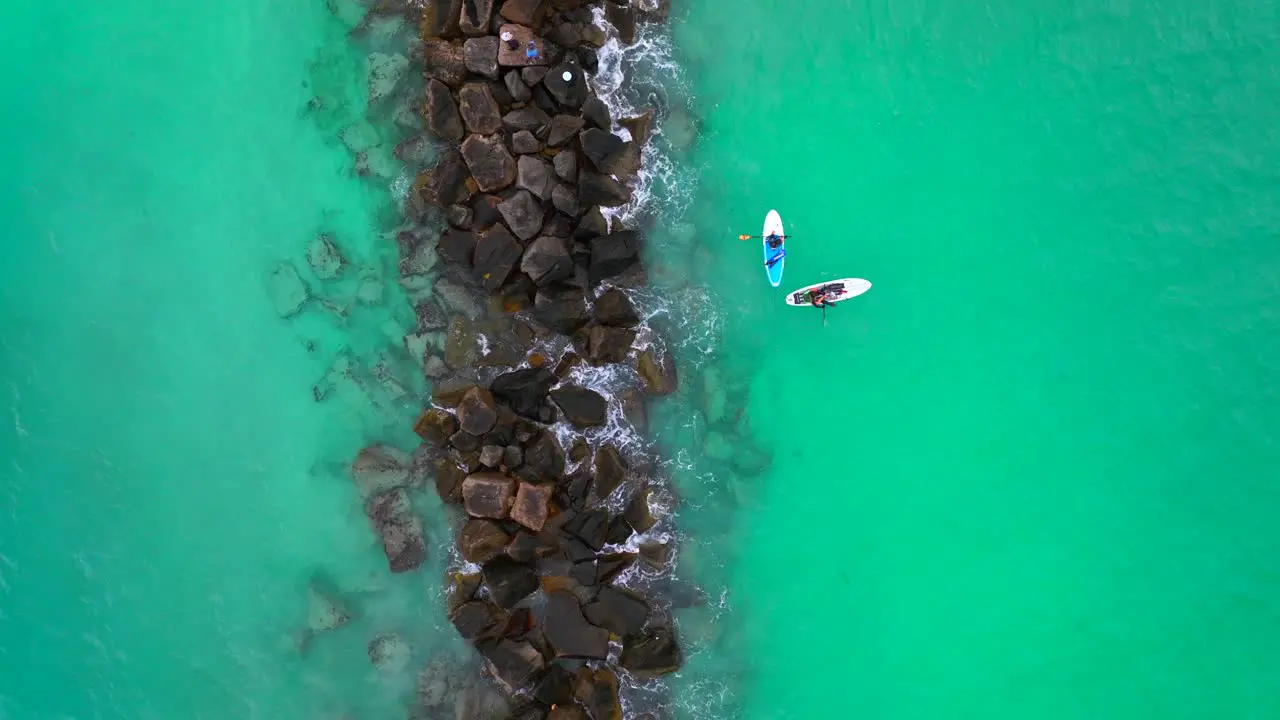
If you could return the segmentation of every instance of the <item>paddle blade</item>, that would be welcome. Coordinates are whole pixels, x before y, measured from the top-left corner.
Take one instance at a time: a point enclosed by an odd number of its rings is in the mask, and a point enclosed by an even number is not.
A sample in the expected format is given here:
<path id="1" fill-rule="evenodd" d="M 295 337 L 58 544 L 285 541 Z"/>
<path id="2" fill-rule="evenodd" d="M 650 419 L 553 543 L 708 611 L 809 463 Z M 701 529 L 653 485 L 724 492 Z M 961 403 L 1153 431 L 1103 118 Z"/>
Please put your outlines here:
<path id="1" fill-rule="evenodd" d="M 743 234 L 744 235 L 739 235 L 738 238 L 740 240 L 747 240 L 751 238 L 751 237 L 752 236 Z"/>

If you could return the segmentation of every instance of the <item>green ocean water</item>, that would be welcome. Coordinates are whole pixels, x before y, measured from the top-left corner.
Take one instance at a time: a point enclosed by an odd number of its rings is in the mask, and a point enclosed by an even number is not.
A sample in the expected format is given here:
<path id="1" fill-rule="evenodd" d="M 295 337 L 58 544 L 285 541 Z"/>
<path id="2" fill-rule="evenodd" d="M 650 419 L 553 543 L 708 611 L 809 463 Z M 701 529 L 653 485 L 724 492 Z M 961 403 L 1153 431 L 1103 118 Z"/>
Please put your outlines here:
<path id="1" fill-rule="evenodd" d="M 735 690 L 749 718 L 1246 718 L 1280 717 L 1274 680 L 1280 667 L 1280 511 L 1277 353 L 1280 208 L 1280 109 L 1268 100 L 1280 87 L 1275 5 L 1252 2 L 1083 3 L 829 2 L 801 3 L 696 3 L 676 26 L 676 43 L 705 125 L 693 159 L 702 172 L 693 216 L 706 252 L 702 279 L 719 287 L 727 321 L 720 355 L 752 384 L 748 411 L 753 433 L 775 452 L 771 472 L 755 484 L 727 542 L 736 546 L 729 601 L 742 625 Z M 827 278 L 864 277 L 875 283 L 869 294 L 831 310 L 826 328 L 817 311 L 790 309 L 764 282 L 759 248 L 732 238 L 758 229 L 769 208 L 779 209 L 791 234 L 783 291 Z"/>
<path id="2" fill-rule="evenodd" d="M 660 215 L 651 249 L 661 326 L 681 345 L 682 394 L 652 412 L 681 499 L 679 573 L 707 590 L 707 605 L 677 612 L 690 661 L 673 683 L 681 718 L 1280 718 L 1273 680 L 1280 668 L 1280 493 L 1275 482 L 1277 267 L 1280 55 L 1275 5 L 1259 1 L 978 5 L 955 2 L 704 2 L 676 6 L 671 56 L 680 68 L 662 130 L 673 173 L 655 181 Z M 393 350 L 413 318 L 395 285 L 385 183 L 358 178 L 337 133 L 361 116 L 364 59 L 324 4 L 297 0 L 173 8 L 148 0 L 102 5 L 76 1 L 56 7 L 26 2 L 1 10 L 0 370 L 6 414 L 0 433 L 0 718 L 246 718 L 401 717 L 421 663 L 460 646 L 435 596 L 447 533 L 434 532 L 423 572 L 390 578 L 344 469 L 357 448 L 374 441 L 409 446 L 416 387 Z M 768 208 L 779 209 L 792 235 L 783 290 L 831 277 L 868 277 L 875 288 L 828 314 L 787 308 L 764 280 L 759 247 L 733 238 L 757 231 Z M 311 580 L 340 588 L 356 620 L 299 648 Z M 318 296 L 293 320 L 275 313 L 269 277 L 279 261 L 292 261 Z M 352 263 L 339 283 L 321 283 L 306 270 L 305 248 L 318 231 L 332 232 Z M 414 652 L 406 669 L 373 670 L 365 644 L 384 631 L 402 634 Z M 355 300 L 355 286 L 369 278 L 385 282 L 379 301 Z M 770 458 L 763 474 L 743 470 L 752 445 Z M 428 492 L 413 499 L 429 519 L 439 510 Z"/>

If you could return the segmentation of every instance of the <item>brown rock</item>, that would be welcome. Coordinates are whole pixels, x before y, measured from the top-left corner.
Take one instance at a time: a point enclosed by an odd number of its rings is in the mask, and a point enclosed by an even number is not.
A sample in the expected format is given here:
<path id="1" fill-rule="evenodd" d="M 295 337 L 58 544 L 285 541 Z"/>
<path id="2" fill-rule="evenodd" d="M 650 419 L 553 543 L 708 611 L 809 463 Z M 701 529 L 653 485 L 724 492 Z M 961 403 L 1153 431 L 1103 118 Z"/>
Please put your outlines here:
<path id="1" fill-rule="evenodd" d="M 430 408 L 423 413 L 415 423 L 414 430 L 423 440 L 437 447 L 444 447 L 451 435 L 457 431 L 458 425 L 456 419 L 448 412 L 438 408 Z"/>
<path id="2" fill-rule="evenodd" d="M 637 369 L 644 382 L 646 392 L 653 396 L 668 396 L 676 390 L 678 383 L 678 378 L 674 360 L 670 353 L 663 353 L 659 359 L 653 349 L 646 349 L 640 353 L 637 359 Z"/>
<path id="3" fill-rule="evenodd" d="M 547 64 L 542 41 L 536 37 L 532 29 L 522 24 L 502 24 L 499 30 L 499 37 L 510 32 L 512 39 L 511 45 L 500 41 L 498 61 L 502 67 L 521 67 Z M 527 49 L 531 43 L 539 51 L 532 61 L 527 57 Z M 526 79 L 526 84 L 534 84 Z"/>
<path id="4" fill-rule="evenodd" d="M 512 505 L 515 488 L 515 480 L 497 473 L 484 472 L 472 474 L 465 479 L 462 486 L 463 501 L 467 512 L 471 516 L 498 519 L 506 518 Z"/>
<path id="5" fill-rule="evenodd" d="M 459 32 L 459 20 L 461 12 L 462 0 L 426 0 L 423 11 L 420 29 L 420 34 L 425 38 L 437 37 L 442 38 L 456 38 Z"/>
<path id="6" fill-rule="evenodd" d="M 480 600 L 473 600 L 461 604 L 450 613 L 450 621 L 465 640 L 471 641 L 495 633 L 500 629 L 503 619 L 502 611 L 491 603 Z"/>
<path id="7" fill-rule="evenodd" d="M 501 138 L 494 136 L 484 137 L 472 134 L 462 144 L 461 153 L 469 171 L 480 189 L 485 192 L 494 192 L 510 186 L 516 178 L 516 163 Z"/>
<path id="8" fill-rule="evenodd" d="M 545 0 L 505 0 L 501 6 L 500 15 L 511 22 L 533 27 L 542 20 Z"/>
<path id="9" fill-rule="evenodd" d="M 504 531 L 498 523 L 487 519 L 473 518 L 464 525 L 458 537 L 457 546 L 462 557 L 470 562 L 484 564 L 502 552 L 511 540 L 510 536 Z"/>
<path id="10" fill-rule="evenodd" d="M 431 133 L 441 140 L 460 142 L 464 136 L 463 122 L 450 89 L 443 83 L 433 78 L 427 81 L 425 108 L 427 126 Z"/>
<path id="11" fill-rule="evenodd" d="M 611 586 L 603 586 L 599 590 L 595 600 L 584 607 L 584 613 L 587 620 L 593 624 L 606 629 L 619 636 L 625 636 L 639 633 L 643 628 L 649 616 L 650 606 L 643 598 L 629 591 Z"/>
<path id="12" fill-rule="evenodd" d="M 391 573 L 403 573 L 417 568 L 424 562 L 426 553 L 425 539 L 421 520 L 412 513 L 408 497 L 404 490 L 398 489 L 376 495 L 366 506 L 367 515 L 381 538 Z"/>
<path id="13" fill-rule="evenodd" d="M 512 519 L 524 526 L 536 532 L 542 530 L 549 513 L 549 504 L 554 487 L 550 485 L 537 485 L 521 482 L 513 505 L 510 514 Z"/>
<path id="14" fill-rule="evenodd" d="M 465 64 L 465 58 L 461 44 L 453 44 L 443 39 L 434 38 L 425 40 L 423 46 L 423 61 L 425 78 L 434 78 L 451 87 L 459 87 L 465 79 L 467 72 Z"/>
<path id="15" fill-rule="evenodd" d="M 462 6 L 459 25 L 459 29 L 465 36 L 472 37 L 482 36 L 489 33 L 492 14 L 495 0 L 462 0 Z"/>
<path id="16" fill-rule="evenodd" d="M 433 462 L 433 474 L 436 488 L 439 496 L 443 502 L 457 504 L 462 502 L 462 485 L 467 473 L 465 469 L 452 459 L 448 458 L 440 458 Z"/>
<path id="17" fill-rule="evenodd" d="M 470 38 L 465 41 L 463 51 L 465 65 L 469 71 L 493 79 L 497 79 L 499 75 L 498 56 L 500 40 L 496 37 L 488 36 Z"/>
<path id="18" fill-rule="evenodd" d="M 672 630 L 666 627 L 657 627 L 638 635 L 625 637 L 619 664 L 640 678 L 647 679 L 674 672 L 680 668 L 683 660 L 682 652 Z"/>
<path id="19" fill-rule="evenodd" d="M 476 436 L 481 436 L 493 429 L 498 419 L 498 410 L 497 405 L 491 393 L 485 388 L 473 387 L 464 394 L 457 408 L 457 417 L 460 428 L 464 431 Z"/>
<path id="20" fill-rule="evenodd" d="M 624 517 L 633 530 L 639 533 L 643 533 L 650 529 L 656 524 L 657 520 L 652 513 L 650 498 L 652 494 L 652 489 L 646 486 L 634 496 L 624 512 Z"/>
<path id="21" fill-rule="evenodd" d="M 626 469 L 619 452 L 613 444 L 605 444 L 597 451 L 594 463 L 594 485 L 597 498 L 602 500 L 610 496 L 622 483 L 626 476 Z"/>
<path id="22" fill-rule="evenodd" d="M 500 110 L 489 85 L 484 83 L 466 83 L 458 93 L 459 111 L 468 131 L 480 135 L 491 135 L 502 128 L 502 118 Z"/>
<path id="23" fill-rule="evenodd" d="M 593 720 L 622 720 L 623 715 L 618 693 L 618 679 L 614 672 L 606 668 L 593 669 L 588 667 L 583 667 L 578 670 L 574 685 L 575 696 L 587 709 Z"/>

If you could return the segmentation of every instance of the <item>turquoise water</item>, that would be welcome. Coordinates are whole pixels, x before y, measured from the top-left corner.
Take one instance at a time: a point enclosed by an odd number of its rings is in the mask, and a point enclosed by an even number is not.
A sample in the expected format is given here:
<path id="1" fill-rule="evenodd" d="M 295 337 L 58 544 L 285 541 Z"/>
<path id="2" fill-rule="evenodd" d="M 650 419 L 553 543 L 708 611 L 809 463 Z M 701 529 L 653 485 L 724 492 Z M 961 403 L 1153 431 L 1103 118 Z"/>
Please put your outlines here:
<path id="1" fill-rule="evenodd" d="M 869 717 L 1211 718 L 1280 716 L 1272 680 L 1280 667 L 1280 554 L 1276 374 L 1279 115 L 1267 98 L 1280 89 L 1274 6 L 1256 3 L 1025 3 L 998 7 L 954 2 L 733 4 L 707 1 L 690 7 L 675 33 L 706 128 L 693 155 L 702 172 L 694 217 L 710 260 L 703 278 L 750 278 L 752 284 L 719 293 L 728 319 L 722 349 L 751 381 L 749 418 L 776 458 L 737 521 L 730 601 L 746 629 L 738 689 L 746 718 Z M 761 278 L 757 249 L 731 239 L 755 228 L 770 207 L 779 209 L 793 234 L 783 289 L 850 275 L 876 283 L 869 294 L 831 311 L 825 328 L 816 312 L 788 309 Z"/>
<path id="2" fill-rule="evenodd" d="M 704 586 L 709 602 L 677 613 L 690 660 L 673 684 L 681 718 L 752 718 L 1280 718 L 1273 679 L 1280 668 L 1280 551 L 1276 387 L 1278 182 L 1276 9 L 1265 2 L 987 6 L 953 2 L 704 2 L 676 8 L 672 43 L 633 53 L 639 79 L 629 101 L 664 105 L 649 209 L 656 217 L 649 260 L 658 289 L 640 302 L 680 345 L 681 395 L 653 409 L 653 426 L 681 501 L 679 574 Z M 419 385 L 398 347 L 413 318 L 396 284 L 386 181 L 359 177 L 339 135 L 364 113 L 364 51 L 345 35 L 354 15 L 299 0 L 171 9 L 149 0 L 112 5 L 20 6 L 0 12 L 4 247 L 0 269 L 0 374 L 8 416 L 0 427 L 0 718 L 288 718 L 401 716 L 424 661 L 460 649 L 435 595 L 447 541 L 430 492 L 413 498 L 430 522 L 431 557 L 421 573 L 390 577 L 345 470 L 356 449 L 375 441 L 408 447 Z M 828 314 L 786 308 L 764 280 L 756 244 L 735 241 L 776 207 L 793 235 L 782 289 L 847 275 L 871 279 L 874 289 Z M 304 644 L 310 582 L 338 590 L 356 619 Z M 294 263 L 316 296 L 296 318 L 277 314 L 271 276 L 280 261 Z M 338 281 L 322 282 L 305 267 L 308 242 L 329 231 L 352 263 Z M 365 644 L 380 632 L 401 633 L 413 650 L 406 668 L 371 668 Z M 355 296 L 364 281 L 383 281 L 380 296 Z"/>

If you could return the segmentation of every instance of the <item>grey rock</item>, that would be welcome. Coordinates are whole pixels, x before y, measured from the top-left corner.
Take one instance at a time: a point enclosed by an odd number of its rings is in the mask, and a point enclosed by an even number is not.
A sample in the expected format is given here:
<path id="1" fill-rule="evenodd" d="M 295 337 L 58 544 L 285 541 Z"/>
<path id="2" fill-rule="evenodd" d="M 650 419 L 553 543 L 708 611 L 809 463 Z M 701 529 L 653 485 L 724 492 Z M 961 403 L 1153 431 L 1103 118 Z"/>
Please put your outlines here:
<path id="1" fill-rule="evenodd" d="M 538 201 L 531 193 L 524 189 L 520 189 L 509 198 L 499 203 L 498 209 L 511 231 L 522 241 L 528 241 L 536 235 L 542 226 L 544 219 L 544 213 L 542 207 Z"/>
<path id="2" fill-rule="evenodd" d="M 544 201 L 550 199 L 553 186 L 553 172 L 550 164 L 542 158 L 529 155 L 521 155 L 517 161 L 517 175 L 516 186 L 527 190 L 540 200 Z"/>
<path id="3" fill-rule="evenodd" d="M 530 277 L 538 287 L 544 286 L 572 277 L 574 264 L 563 239 L 552 236 L 541 236 L 526 248 L 521 263 L 521 271 Z"/>
<path id="4" fill-rule="evenodd" d="M 573 115 L 561 114 L 549 119 L 550 130 L 546 140 L 550 147 L 559 147 L 578 134 L 584 126 L 583 118 Z"/>
<path id="5" fill-rule="evenodd" d="M 516 173 L 516 163 L 500 138 L 494 136 L 486 137 L 471 135 L 462 144 L 461 153 L 471 173 L 480 189 L 485 192 L 493 192 L 507 187 L 514 182 Z"/>
<path id="6" fill-rule="evenodd" d="M 485 35 L 489 33 L 490 26 L 495 0 L 462 0 L 462 6 L 460 16 L 459 28 L 462 34 L 469 37 L 476 37 Z"/>
<path id="7" fill-rule="evenodd" d="M 606 207 L 617 207 L 625 204 L 631 200 L 631 191 L 612 177 L 599 173 L 582 170 L 579 175 L 579 201 L 585 206 L 596 205 Z M 472 174 L 476 174 L 473 167 Z"/>
<path id="8" fill-rule="evenodd" d="M 558 153 L 553 160 L 553 165 L 557 176 L 562 180 L 569 183 L 576 182 L 578 174 L 577 153 L 571 150 L 566 149 Z"/>
<path id="9" fill-rule="evenodd" d="M 492 227 L 480 235 L 476 247 L 474 263 L 474 274 L 486 289 L 493 293 L 505 284 L 512 271 L 520 261 L 522 250 L 521 246 L 506 228 L 499 224 Z"/>
<path id="10" fill-rule="evenodd" d="M 531 154 L 540 152 L 543 148 L 542 144 L 529 130 L 519 130 L 512 137 L 512 150 L 517 154 Z"/>
<path id="11" fill-rule="evenodd" d="M 593 311 L 596 318 L 601 324 L 622 327 L 632 327 L 639 323 L 639 319 L 633 305 L 625 292 L 617 288 L 611 288 L 600 295 L 596 300 L 593 307 Z"/>
<path id="12" fill-rule="evenodd" d="M 566 216 L 571 218 L 576 216 L 581 213 L 581 208 L 579 204 L 577 194 L 569 186 L 562 184 L 557 184 L 551 192 L 552 203 L 554 207 Z"/>
<path id="13" fill-rule="evenodd" d="M 504 83 L 508 92 L 514 102 L 527 102 L 531 99 L 532 94 L 528 86 L 522 80 L 518 71 L 514 70 L 509 70 L 504 77 Z"/>

